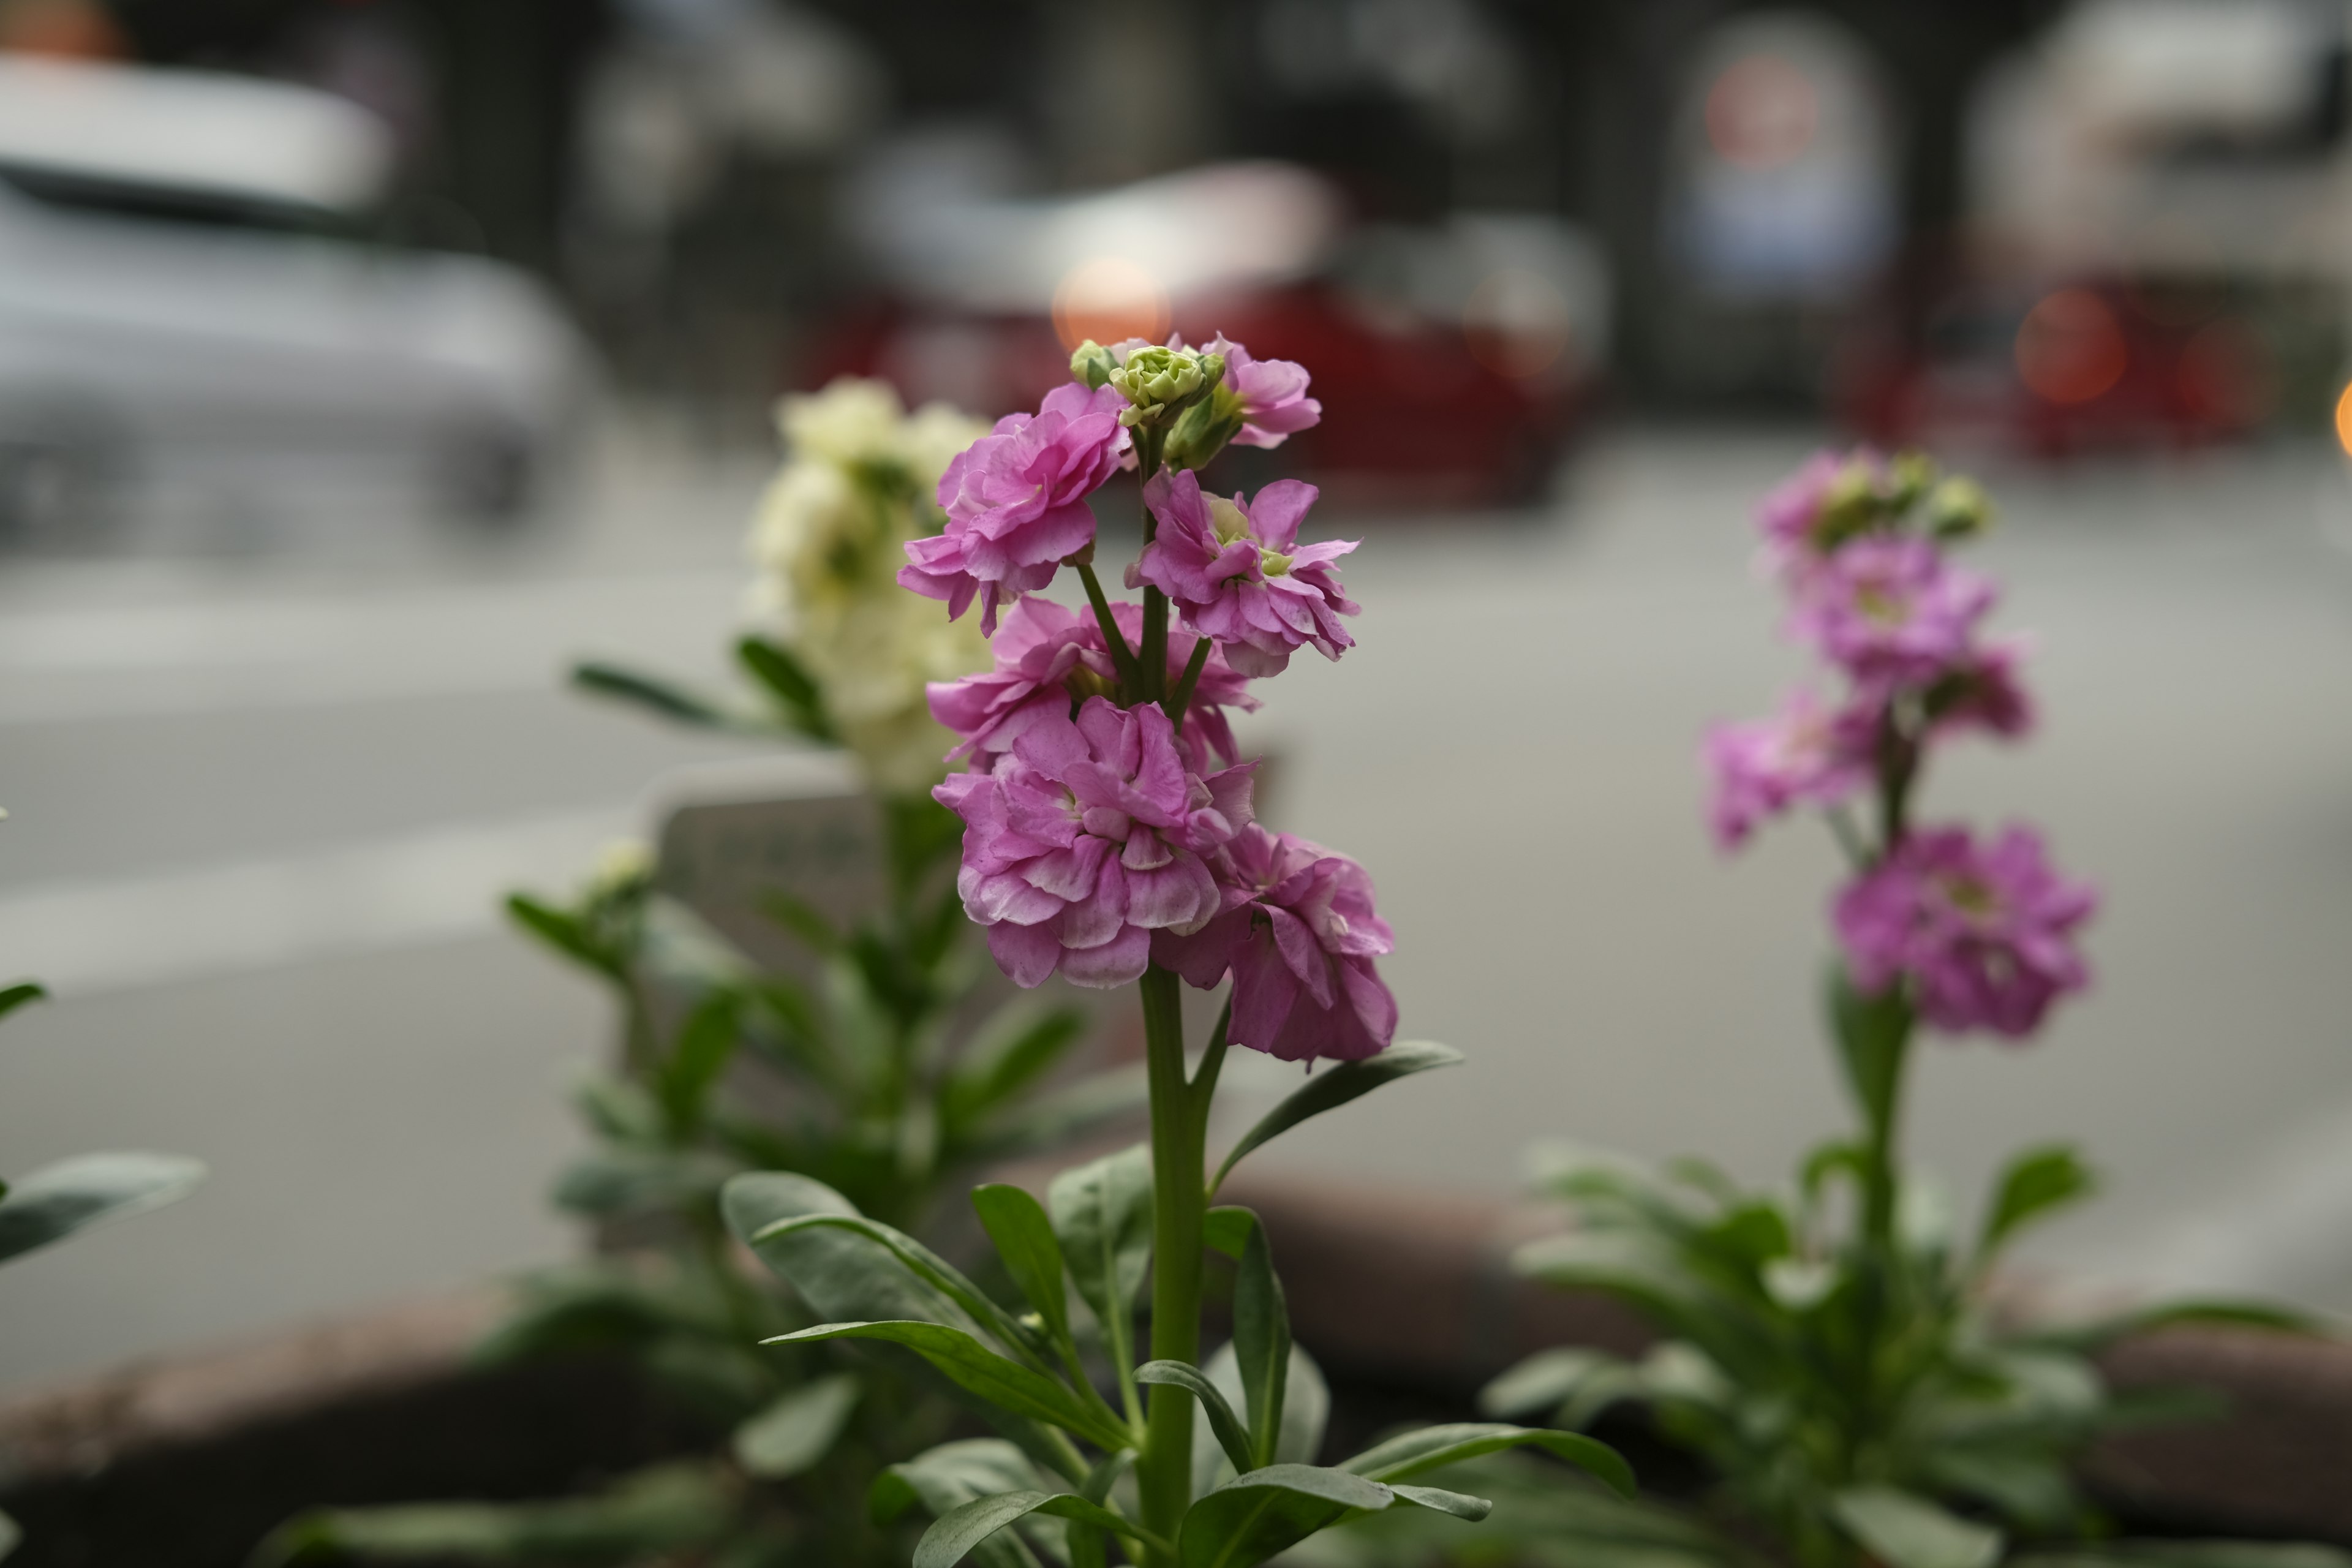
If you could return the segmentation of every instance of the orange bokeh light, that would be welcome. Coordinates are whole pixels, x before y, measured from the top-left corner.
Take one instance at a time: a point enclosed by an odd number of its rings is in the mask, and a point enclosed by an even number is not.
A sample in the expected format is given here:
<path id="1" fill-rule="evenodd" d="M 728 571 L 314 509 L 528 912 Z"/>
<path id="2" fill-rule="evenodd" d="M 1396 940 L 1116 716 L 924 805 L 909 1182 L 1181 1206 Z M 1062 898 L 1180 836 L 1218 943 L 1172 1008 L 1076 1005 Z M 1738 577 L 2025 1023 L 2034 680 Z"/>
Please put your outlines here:
<path id="1" fill-rule="evenodd" d="M 1820 105 L 1813 83 L 1799 67 L 1775 54 L 1760 53 L 1743 57 L 1724 68 L 1710 86 L 1705 101 L 1704 119 L 1709 145 L 1725 161 L 1745 168 L 1762 170 L 1786 165 L 1802 156 L 1813 142 L 1820 120 Z"/>
<path id="2" fill-rule="evenodd" d="M 2340 446 L 2347 455 L 2352 455 L 2352 384 L 2347 384 L 2337 400 L 2335 410 L 2335 427 Z"/>
<path id="3" fill-rule="evenodd" d="M 2095 292 L 2084 289 L 2063 289 L 2044 297 L 2026 316 L 2015 342 L 2014 359 L 2021 380 L 2036 395 L 2057 405 L 2075 405 L 2092 401 L 2116 385 L 2128 365 L 2128 346 L 2112 307 Z"/>
<path id="4" fill-rule="evenodd" d="M 1159 280 L 1139 264 L 1119 257 L 1103 257 L 1079 263 L 1066 274 L 1054 293 L 1053 314 L 1056 333 L 1065 348 L 1074 350 L 1087 338 L 1108 344 L 1137 336 L 1158 342 L 1164 337 L 1171 321 L 1171 300 Z"/>

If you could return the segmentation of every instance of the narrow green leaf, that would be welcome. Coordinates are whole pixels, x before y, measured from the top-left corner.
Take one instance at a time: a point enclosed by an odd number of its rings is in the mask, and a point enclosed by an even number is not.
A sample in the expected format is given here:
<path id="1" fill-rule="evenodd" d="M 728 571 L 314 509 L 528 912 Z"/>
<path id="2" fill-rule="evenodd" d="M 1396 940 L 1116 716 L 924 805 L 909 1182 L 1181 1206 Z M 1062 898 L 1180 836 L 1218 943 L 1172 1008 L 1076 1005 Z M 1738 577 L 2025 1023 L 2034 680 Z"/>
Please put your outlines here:
<path id="1" fill-rule="evenodd" d="M 841 1339 L 869 1339 L 909 1347 L 964 1390 L 1013 1414 L 1056 1425 L 1107 1450 L 1134 1446 L 1134 1436 L 1103 1413 L 1089 1406 L 1060 1382 L 988 1349 L 967 1331 L 929 1321 L 834 1322 L 762 1341 L 771 1344 L 813 1342 Z"/>
<path id="2" fill-rule="evenodd" d="M 2002 1171 L 1982 1225 L 1977 1248 L 1979 1266 L 1990 1260 L 2016 1230 L 2056 1209 L 2093 1194 L 2096 1177 L 2070 1147 L 2053 1146 L 2027 1151 L 2013 1158 Z"/>
<path id="3" fill-rule="evenodd" d="M 601 662 L 589 661 L 575 665 L 571 675 L 572 684 L 585 692 L 629 703 L 669 720 L 699 728 L 735 732 L 768 732 L 769 727 L 729 709 L 722 703 L 663 679 Z"/>
<path id="4" fill-rule="evenodd" d="M 16 1182 L 0 1200 L 0 1262 L 19 1256 L 100 1220 L 139 1213 L 184 1198 L 204 1178 L 206 1167 L 193 1159 L 149 1152 L 104 1152 L 73 1156 L 41 1168 Z"/>
<path id="5" fill-rule="evenodd" d="M 1007 1006 L 1018 1010 L 1015 1020 L 993 1020 L 959 1060 L 941 1089 L 942 1115 L 958 1125 L 976 1120 L 999 1104 L 1023 1091 L 1047 1071 L 1085 1032 L 1086 1019 L 1076 1008 L 1058 1008 L 1019 1024 L 1017 1018 L 1033 1011 L 1022 998 Z"/>
<path id="6" fill-rule="evenodd" d="M 828 919 L 805 901 L 782 891 L 770 891 L 760 899 L 760 908 L 770 919 L 802 940 L 814 952 L 823 956 L 842 952 L 845 941 Z"/>
<path id="7" fill-rule="evenodd" d="M 555 1204 L 572 1213 L 601 1217 L 689 1208 L 701 1211 L 739 1167 L 703 1150 L 640 1149 L 623 1146 L 595 1150 L 567 1166 L 559 1177 L 552 1194 Z"/>
<path id="8" fill-rule="evenodd" d="M 1489 1382 L 1476 1396 L 1480 1412 L 1496 1416 L 1514 1416 L 1559 1408 L 1572 1399 L 1597 1374 L 1624 1367 L 1622 1360 L 1608 1352 L 1582 1347 L 1552 1347 L 1534 1353 Z"/>
<path id="9" fill-rule="evenodd" d="M 774 642 L 754 636 L 740 639 L 736 650 L 739 662 L 775 700 L 790 725 L 810 738 L 821 742 L 837 742 L 838 733 L 827 712 L 820 685 L 790 650 Z"/>
<path id="10" fill-rule="evenodd" d="M 1041 1474 L 1016 1444 L 999 1438 L 973 1438 L 938 1445 L 909 1460 L 889 1466 L 875 1482 L 869 1496 L 869 1512 L 877 1524 L 887 1524 L 919 1502 L 936 1517 L 975 1499 L 1010 1491 L 1040 1489 Z"/>
<path id="11" fill-rule="evenodd" d="M 884 1250 L 913 1276 L 956 1304 L 971 1321 L 982 1327 L 1008 1351 L 1028 1358 L 1035 1356 L 1034 1336 L 954 1268 L 926 1247 L 889 1226 L 855 1215 L 813 1214 L 777 1220 L 750 1238 L 756 1250 L 762 1243 L 782 1244 L 794 1236 L 822 1229 L 838 1230 L 864 1237 Z"/>
<path id="12" fill-rule="evenodd" d="M 2084 1323 L 2067 1325 L 2019 1337 L 2019 1343 L 2064 1348 L 2088 1353 L 2131 1336 L 2173 1327 L 2207 1326 L 2233 1327 L 2300 1334 L 2324 1334 L 2329 1331 L 2319 1320 L 2294 1310 L 2259 1302 L 2192 1299 L 2137 1309 Z"/>
<path id="13" fill-rule="evenodd" d="M 657 1070 L 657 1094 L 673 1127 L 686 1133 L 700 1126 L 708 1096 L 732 1057 L 740 1040 L 738 1000 L 731 992 L 720 991 L 703 998 L 680 1027 L 675 1047 Z"/>
<path id="14" fill-rule="evenodd" d="M 1405 1485 L 1392 1485 L 1391 1489 L 1399 1500 L 1471 1522 L 1481 1522 L 1492 1512 L 1493 1503 L 1488 1500 L 1441 1489 Z"/>
<path id="15" fill-rule="evenodd" d="M 1244 1207 L 1225 1205 L 1206 1210 L 1203 1226 L 1204 1246 L 1239 1264 L 1258 1223 L 1255 1212 Z"/>
<path id="16" fill-rule="evenodd" d="M 1044 1206 L 1027 1191 L 1004 1184 L 985 1184 L 972 1190 L 972 1203 L 983 1226 L 1013 1283 L 1039 1314 L 1057 1347 L 1070 1345 L 1066 1271 L 1060 1247 Z"/>
<path id="17" fill-rule="evenodd" d="M 1237 1470 L 1276 1463 L 1291 1348 L 1291 1331 L 1284 1293 L 1271 1261 L 1270 1247 L 1262 1224 L 1251 1227 L 1234 1284 L 1233 1342 L 1245 1394 L 1252 1460 L 1247 1466 L 1236 1461 Z"/>
<path id="18" fill-rule="evenodd" d="M 1882 1123 L 1892 1116 L 1903 1057 L 1912 1026 L 1912 1010 L 1899 984 L 1878 995 L 1864 994 L 1854 988 L 1842 963 L 1832 963 L 1829 979 L 1829 1013 L 1849 1087 L 1868 1123 Z"/>
<path id="19" fill-rule="evenodd" d="M 1134 1305 L 1148 1267 L 1151 1242 L 1152 1175 L 1148 1147 L 1140 1144 L 1059 1173 L 1049 1185 L 1047 1203 L 1073 1284 L 1101 1326 L 1121 1376 L 1134 1364 Z"/>
<path id="20" fill-rule="evenodd" d="M 1239 1160 L 1281 1133 L 1311 1118 L 1341 1106 L 1389 1082 L 1409 1075 L 1457 1063 L 1463 1059 L 1459 1052 L 1434 1042 L 1405 1040 L 1370 1058 L 1343 1063 L 1316 1077 L 1275 1107 L 1248 1131 L 1227 1156 L 1208 1185 L 1213 1195 Z"/>
<path id="21" fill-rule="evenodd" d="M 1182 1362 L 1158 1359 L 1137 1368 L 1135 1377 L 1138 1384 L 1176 1386 L 1192 1394 L 1207 1415 L 1209 1428 L 1239 1474 L 1255 1468 L 1255 1449 L 1249 1434 L 1225 1397 L 1198 1368 Z"/>
<path id="22" fill-rule="evenodd" d="M 516 923 L 551 949 L 615 982 L 626 981 L 626 968 L 623 959 L 593 939 L 583 923 L 572 914 L 517 892 L 507 899 L 507 910 Z"/>
<path id="23" fill-rule="evenodd" d="M 918 1543 L 913 1558 L 914 1568 L 951 1568 L 982 1542 L 1021 1519 L 1042 1513 L 1131 1537 L 1160 1552 L 1169 1551 L 1167 1543 L 1142 1528 L 1076 1494 L 1016 1491 L 979 1499 L 960 1506 L 937 1520 Z"/>
<path id="24" fill-rule="evenodd" d="M 1612 1447 L 1580 1434 L 1492 1423 L 1459 1423 L 1423 1428 L 1394 1436 L 1343 1462 L 1339 1468 L 1391 1484 L 1504 1449 L 1532 1447 L 1546 1451 L 1591 1475 L 1622 1496 L 1632 1497 L 1637 1488 L 1633 1470 Z"/>
<path id="25" fill-rule="evenodd" d="M 1363 1513 L 1381 1511 L 1400 1502 L 1473 1518 L 1480 1500 L 1418 1487 L 1402 1491 L 1340 1469 L 1287 1464 L 1267 1467 L 1240 1476 L 1200 1498 L 1186 1513 L 1178 1531 L 1177 1557 L 1181 1568 L 1252 1568 L 1332 1524 Z"/>
<path id="26" fill-rule="evenodd" d="M 2001 1531 L 1960 1519 L 1933 1502 L 1908 1492 L 1886 1487 L 1863 1487 L 1841 1491 L 1832 1499 L 1832 1511 L 1838 1523 L 1854 1541 L 1892 1568 L 1990 1568 L 2000 1558 L 2005 1542 Z"/>
<path id="27" fill-rule="evenodd" d="M 844 1373 L 825 1377 L 787 1393 L 734 1431 L 731 1450 L 747 1473 L 769 1480 L 784 1479 L 810 1468 L 830 1451 L 858 1402 L 862 1387 L 856 1374 Z"/>
<path id="28" fill-rule="evenodd" d="M 761 1258 L 818 1314 L 832 1321 L 926 1321 L 978 1331 L 980 1327 L 954 1300 L 917 1276 L 887 1247 L 858 1232 L 825 1227 L 775 1234 L 763 1241 L 754 1239 L 782 1221 L 817 1214 L 862 1217 L 854 1205 L 824 1184 L 794 1173 L 772 1171 L 744 1173 L 729 1181 L 720 1193 L 721 1212 L 731 1233 Z"/>
<path id="29" fill-rule="evenodd" d="M 37 1000 L 45 999 L 48 994 L 40 984 L 30 982 L 23 982 L 0 989 L 0 1017 L 4 1017 L 22 1006 Z"/>

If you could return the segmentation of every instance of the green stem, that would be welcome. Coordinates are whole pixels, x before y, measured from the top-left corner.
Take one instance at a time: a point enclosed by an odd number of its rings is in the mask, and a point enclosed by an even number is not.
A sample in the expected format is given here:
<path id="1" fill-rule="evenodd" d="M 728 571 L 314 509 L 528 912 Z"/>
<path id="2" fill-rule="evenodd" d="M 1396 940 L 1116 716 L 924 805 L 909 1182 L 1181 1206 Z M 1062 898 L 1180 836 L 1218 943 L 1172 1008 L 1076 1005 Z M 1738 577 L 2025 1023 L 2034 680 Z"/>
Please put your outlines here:
<path id="1" fill-rule="evenodd" d="M 1196 1097 L 1186 1079 L 1179 976 L 1153 964 L 1139 981 L 1146 1030 L 1154 1179 L 1151 1358 L 1198 1364 L 1204 1217 L 1203 1152 L 1205 1096 Z M 1147 1432 L 1136 1468 L 1144 1526 L 1172 1542 L 1190 1502 L 1193 1413 L 1192 1396 L 1176 1386 L 1154 1385 L 1149 1391 Z M 1173 1568 L 1169 1553 L 1147 1549 L 1147 1568 Z"/>
<path id="2" fill-rule="evenodd" d="M 1080 563 L 1076 569 L 1100 628 L 1104 634 L 1120 684 L 1129 690 L 1139 690 L 1139 668 L 1135 653 L 1129 647 L 1117 625 L 1106 595 L 1090 563 Z"/>
<path id="3" fill-rule="evenodd" d="M 1164 701 L 1163 707 L 1177 731 L 1181 732 L 1190 700 L 1203 670 L 1213 645 L 1212 639 L 1204 636 L 1198 638 L 1177 686 Z"/>

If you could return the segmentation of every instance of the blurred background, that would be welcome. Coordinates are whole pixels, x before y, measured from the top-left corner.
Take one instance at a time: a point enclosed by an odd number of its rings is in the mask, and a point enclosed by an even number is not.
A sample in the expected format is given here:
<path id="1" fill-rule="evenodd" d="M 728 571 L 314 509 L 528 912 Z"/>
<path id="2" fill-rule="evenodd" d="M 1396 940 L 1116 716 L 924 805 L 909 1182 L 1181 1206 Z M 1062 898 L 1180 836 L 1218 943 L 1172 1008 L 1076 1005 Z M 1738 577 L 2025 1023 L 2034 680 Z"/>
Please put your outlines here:
<path id="1" fill-rule="evenodd" d="M 1936 809 L 2045 821 L 2063 863 L 2104 886 L 2096 993 L 2034 1047 L 1937 1046 L 1918 1091 L 1917 1152 L 1966 1191 L 2021 1142 L 2080 1137 L 2116 1190 L 2042 1244 L 2047 1267 L 2100 1288 L 2228 1287 L 2352 1306 L 2352 504 L 2339 437 L 2352 260 L 2352 11 L 2339 0 L 1937 0 L 1750 7 L 1715 0 L 1201 0 L 1192 5 L 602 0 L 0 0 L 0 966 L 58 993 L 0 1038 L 0 1149 L 11 1172 L 86 1146 L 167 1147 L 214 1166 L 195 1200 L 0 1276 L 0 1384 L 18 1384 L 504 1272 L 575 1245 L 542 1197 L 574 1135 L 560 1090 L 608 1041 L 604 1000 L 498 927 L 502 890 L 572 885 L 605 838 L 647 828 L 664 770 L 750 753 L 585 705 L 560 687 L 571 658 L 602 655 L 713 678 L 745 600 L 741 530 L 774 459 L 772 399 L 854 372 L 992 416 L 1035 400 L 1079 338 L 1220 331 L 1311 369 L 1326 421 L 1237 478 L 1310 477 L 1365 612 L 1346 670 L 1297 667 L 1254 737 L 1283 751 L 1283 824 L 1353 853 L 1380 879 L 1407 1031 L 1460 1045 L 1473 1064 L 1300 1136 L 1283 1154 L 1300 1173 L 1507 1193 L 1525 1142 L 1554 1133 L 1772 1176 L 1841 1112 L 1811 1007 L 1834 855 L 1800 825 L 1727 864 L 1704 841 L 1695 746 L 1705 722 L 1761 710 L 1794 668 L 1749 560 L 1753 499 L 1820 441 L 1917 443 L 1984 474 L 2005 512 L 1985 562 L 2011 583 L 2003 624 L 2034 632 L 2046 732 L 2025 752 L 1965 751 L 1932 784 Z"/>

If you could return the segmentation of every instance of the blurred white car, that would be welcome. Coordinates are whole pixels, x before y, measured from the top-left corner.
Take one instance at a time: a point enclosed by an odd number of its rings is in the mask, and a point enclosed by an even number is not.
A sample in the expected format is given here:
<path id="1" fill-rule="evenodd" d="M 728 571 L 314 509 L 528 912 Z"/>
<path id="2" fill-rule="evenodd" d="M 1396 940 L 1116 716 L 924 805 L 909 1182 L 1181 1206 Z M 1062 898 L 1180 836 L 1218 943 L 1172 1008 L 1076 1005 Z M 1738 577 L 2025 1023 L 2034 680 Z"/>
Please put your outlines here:
<path id="1" fill-rule="evenodd" d="M 520 514 L 578 412 L 592 363 L 579 335 L 545 290 L 518 269 L 475 258 L 403 251 L 360 237 L 390 165 L 389 142 L 378 123 L 345 101 L 302 89 L 205 73 L 0 59 L 0 533 L 63 533 L 101 516 L 123 479 L 192 459 L 396 462 L 451 510 L 488 520 Z"/>

